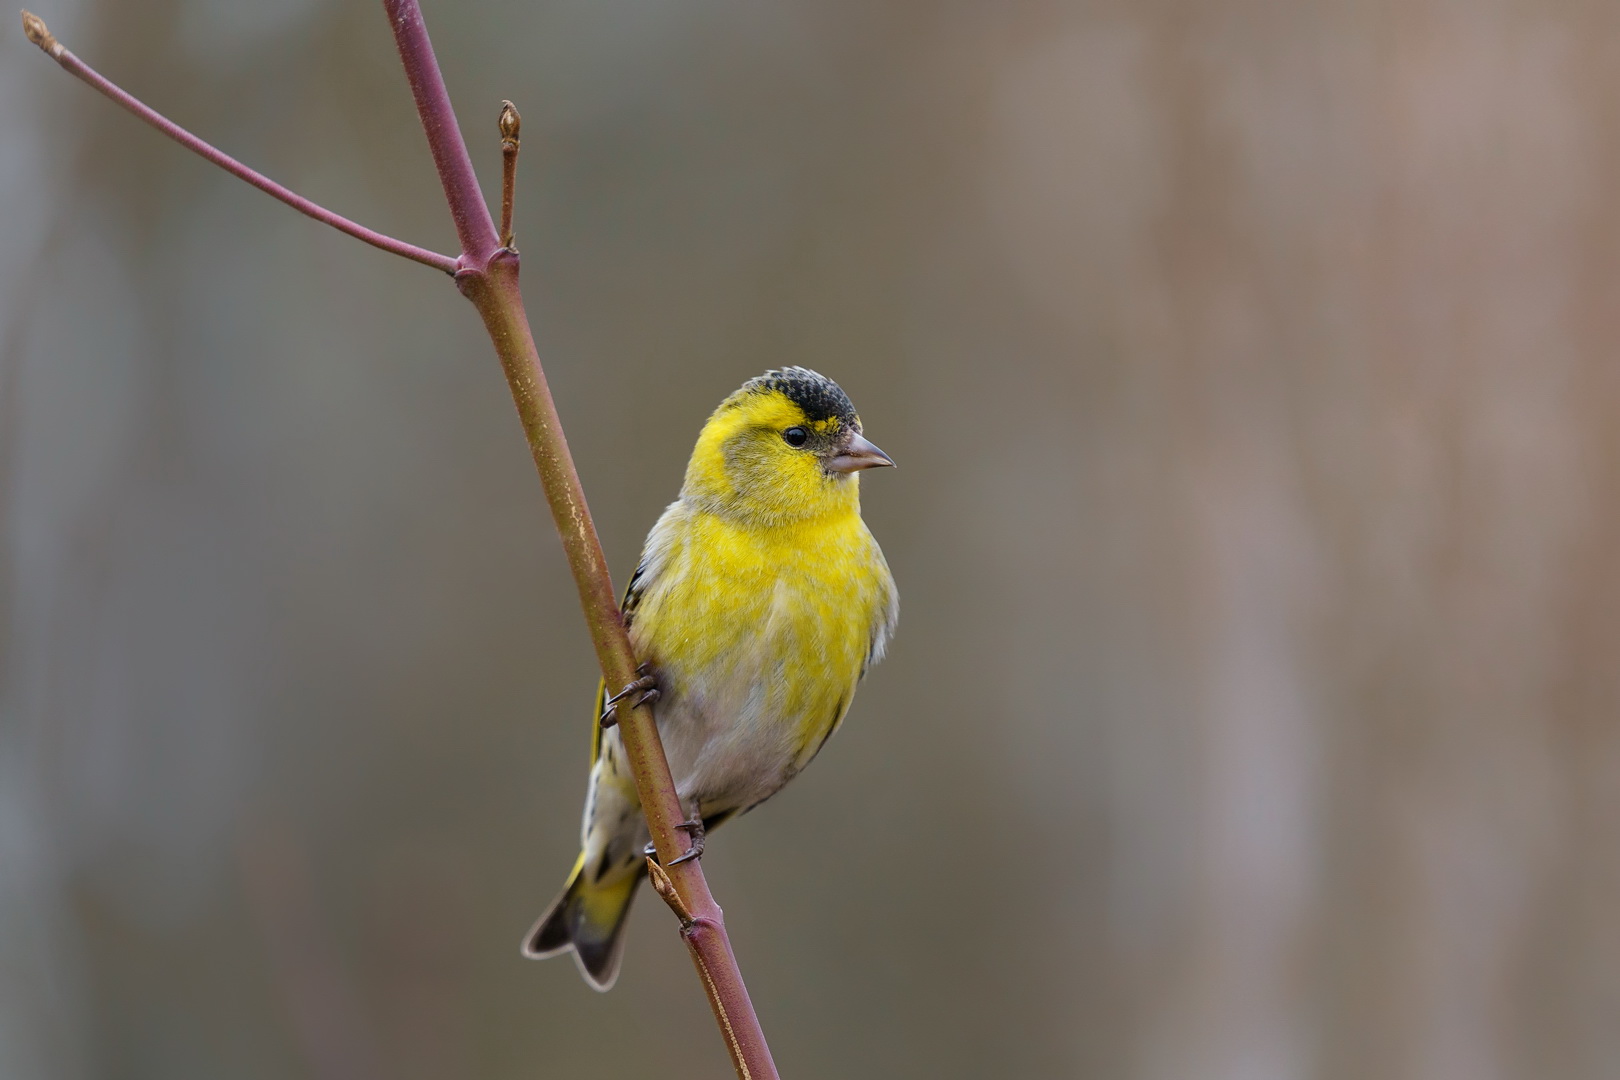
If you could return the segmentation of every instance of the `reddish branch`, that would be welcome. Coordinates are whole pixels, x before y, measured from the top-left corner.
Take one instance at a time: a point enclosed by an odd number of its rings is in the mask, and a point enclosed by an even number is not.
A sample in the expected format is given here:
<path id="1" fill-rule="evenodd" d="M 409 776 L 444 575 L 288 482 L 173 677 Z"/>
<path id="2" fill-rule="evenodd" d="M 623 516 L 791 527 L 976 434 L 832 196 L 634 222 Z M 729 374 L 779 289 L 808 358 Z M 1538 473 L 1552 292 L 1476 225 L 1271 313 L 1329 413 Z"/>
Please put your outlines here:
<path id="1" fill-rule="evenodd" d="M 304 214 L 381 249 L 453 274 L 459 268 L 455 258 L 415 246 L 364 227 L 301 196 L 243 164 L 161 115 L 96 72 L 58 42 L 38 16 L 24 11 L 23 23 L 26 36 L 72 74 L 181 145 Z"/>
<path id="2" fill-rule="evenodd" d="M 25 34 L 64 68 L 185 147 L 307 215 L 380 248 L 454 274 L 458 286 L 482 317 L 505 373 L 579 592 L 587 624 L 606 683 L 613 688 L 633 681 L 637 664 L 620 614 L 611 578 L 536 350 L 519 289 L 517 252 L 510 249 L 510 192 L 517 148 L 516 112 L 503 109 L 503 219 L 500 233 L 485 204 L 416 0 L 383 0 L 463 250 L 458 259 L 438 254 L 374 232 L 313 203 L 236 161 L 152 110 L 92 70 L 57 42 L 37 15 L 23 13 Z M 727 937 L 721 910 L 709 891 L 698 860 L 671 865 L 691 841 L 678 826 L 684 818 L 650 705 L 620 710 L 619 725 L 661 867 L 649 860 L 654 888 L 675 912 L 738 1075 L 745 1080 L 772 1080 L 777 1074 Z"/>

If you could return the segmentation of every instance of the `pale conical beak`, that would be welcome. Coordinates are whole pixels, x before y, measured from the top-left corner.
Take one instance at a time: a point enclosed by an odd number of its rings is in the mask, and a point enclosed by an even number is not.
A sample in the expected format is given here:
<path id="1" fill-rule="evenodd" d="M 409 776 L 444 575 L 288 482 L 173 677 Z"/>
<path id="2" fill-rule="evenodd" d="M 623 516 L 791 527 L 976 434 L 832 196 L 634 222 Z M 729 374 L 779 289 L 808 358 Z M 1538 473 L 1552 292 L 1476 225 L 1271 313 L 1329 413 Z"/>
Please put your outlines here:
<path id="1" fill-rule="evenodd" d="M 881 449 L 856 432 L 842 449 L 840 453 L 826 461 L 825 467 L 831 472 L 845 474 L 871 468 L 895 466 L 893 462 Z"/>

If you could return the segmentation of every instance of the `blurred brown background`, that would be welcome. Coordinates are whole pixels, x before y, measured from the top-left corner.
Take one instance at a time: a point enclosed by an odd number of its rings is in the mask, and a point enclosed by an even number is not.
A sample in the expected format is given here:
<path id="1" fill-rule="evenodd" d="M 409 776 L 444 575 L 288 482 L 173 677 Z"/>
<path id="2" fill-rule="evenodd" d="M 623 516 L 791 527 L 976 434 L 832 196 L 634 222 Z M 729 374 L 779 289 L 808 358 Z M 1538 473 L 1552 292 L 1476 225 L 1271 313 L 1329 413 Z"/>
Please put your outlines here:
<path id="1" fill-rule="evenodd" d="M 622 581 L 713 404 L 766 366 L 804 363 L 839 378 L 900 470 L 868 478 L 865 505 L 904 595 L 900 637 L 816 768 L 766 808 L 719 834 L 706 863 L 784 1075 L 794 1077 L 1537 1080 L 1620 1076 L 1620 69 L 1620 5 L 1591 2 L 874 3 L 869 0 L 430 0 L 426 16 L 486 184 L 497 177 L 497 101 L 514 98 L 526 118 L 517 225 L 531 314 L 606 547 Z M 516 946 L 573 858 L 595 678 L 572 588 L 497 366 L 472 312 L 442 277 L 317 227 L 165 142 L 34 54 L 11 18 L 0 31 L 0 673 L 0 1075 L 8 1079 L 723 1077 L 726 1060 L 667 911 L 643 897 L 619 988 L 599 998 L 565 961 L 523 963 Z M 444 251 L 454 238 L 378 3 L 329 0 L 37 0 L 66 44 L 180 122 L 343 214 Z"/>

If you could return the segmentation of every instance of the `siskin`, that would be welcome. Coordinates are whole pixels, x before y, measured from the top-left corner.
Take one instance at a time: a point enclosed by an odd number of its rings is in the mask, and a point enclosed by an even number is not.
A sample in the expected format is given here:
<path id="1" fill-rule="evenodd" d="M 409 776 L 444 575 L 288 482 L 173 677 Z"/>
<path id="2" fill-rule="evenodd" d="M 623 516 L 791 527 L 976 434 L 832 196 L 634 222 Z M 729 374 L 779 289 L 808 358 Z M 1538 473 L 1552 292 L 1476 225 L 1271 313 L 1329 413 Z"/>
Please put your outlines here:
<path id="1" fill-rule="evenodd" d="M 660 700 L 657 724 L 694 841 L 686 858 L 701 852 L 703 833 L 765 801 L 810 763 L 838 727 L 867 668 L 881 657 L 898 617 L 898 595 L 882 552 L 859 514 L 859 471 L 894 463 L 862 435 L 862 425 L 845 392 L 829 378 L 792 366 L 751 379 L 718 406 L 699 435 L 680 494 L 650 532 L 621 607 L 645 677 L 630 686 Z M 614 703 L 602 687 L 579 856 L 562 893 L 525 939 L 523 954 L 540 958 L 571 950 L 586 980 L 599 991 L 610 988 L 619 971 L 627 913 L 646 869 L 643 851 L 650 839 L 618 730 L 610 725 Z"/>

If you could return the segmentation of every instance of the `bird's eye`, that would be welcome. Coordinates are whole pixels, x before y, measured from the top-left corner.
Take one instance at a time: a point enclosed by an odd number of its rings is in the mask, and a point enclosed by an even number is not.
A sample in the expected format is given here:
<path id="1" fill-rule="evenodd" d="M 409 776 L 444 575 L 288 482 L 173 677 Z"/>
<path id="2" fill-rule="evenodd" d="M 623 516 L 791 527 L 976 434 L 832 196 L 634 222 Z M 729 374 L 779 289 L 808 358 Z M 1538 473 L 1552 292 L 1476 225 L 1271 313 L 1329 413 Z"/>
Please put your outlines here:
<path id="1" fill-rule="evenodd" d="M 808 432 L 804 427 L 795 426 L 787 429 L 783 432 L 783 437 L 787 444 L 795 448 L 804 446 L 810 437 Z"/>

